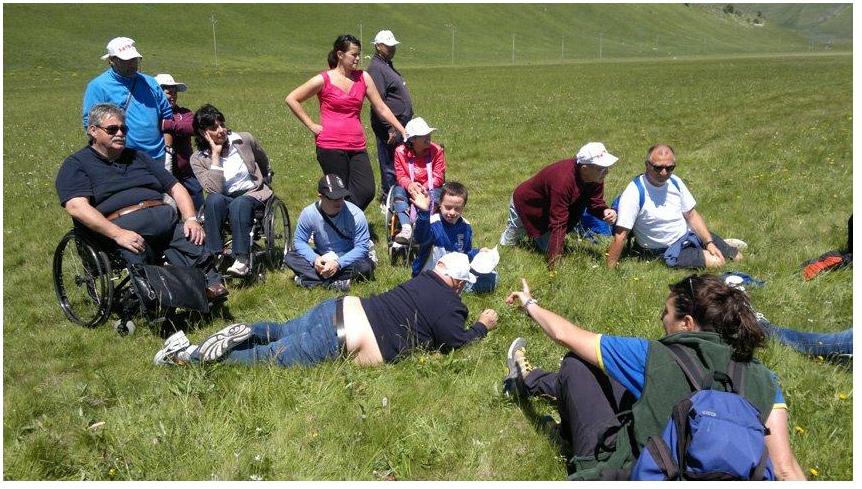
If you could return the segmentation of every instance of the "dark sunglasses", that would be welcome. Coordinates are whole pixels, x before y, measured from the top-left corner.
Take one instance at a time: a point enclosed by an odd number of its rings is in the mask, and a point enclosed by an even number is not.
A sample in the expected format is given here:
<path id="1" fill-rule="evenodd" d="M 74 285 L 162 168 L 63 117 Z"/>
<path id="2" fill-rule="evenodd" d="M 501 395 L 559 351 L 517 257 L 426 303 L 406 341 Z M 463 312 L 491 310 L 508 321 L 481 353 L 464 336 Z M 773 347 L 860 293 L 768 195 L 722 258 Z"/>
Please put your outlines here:
<path id="1" fill-rule="evenodd" d="M 675 170 L 676 164 L 669 165 L 667 166 L 663 166 L 657 165 L 648 160 L 645 160 L 645 163 L 649 165 L 656 173 L 661 173 L 665 169 L 668 173 L 672 173 Z"/>
<path id="2" fill-rule="evenodd" d="M 124 134 L 128 134 L 128 126 L 124 125 L 111 125 L 107 126 L 97 126 L 108 134 L 113 136 L 117 134 L 121 130 Z"/>

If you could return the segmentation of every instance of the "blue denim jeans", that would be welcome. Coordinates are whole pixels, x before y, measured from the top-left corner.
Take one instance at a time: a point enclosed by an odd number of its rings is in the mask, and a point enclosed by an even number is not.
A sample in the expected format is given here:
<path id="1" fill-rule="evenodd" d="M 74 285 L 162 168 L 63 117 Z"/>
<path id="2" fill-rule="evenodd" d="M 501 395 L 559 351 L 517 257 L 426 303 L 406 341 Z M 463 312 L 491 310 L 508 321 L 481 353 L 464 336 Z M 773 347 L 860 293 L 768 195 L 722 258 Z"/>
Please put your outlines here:
<path id="1" fill-rule="evenodd" d="M 228 363 L 251 364 L 275 360 L 280 367 L 299 365 L 310 366 L 338 357 L 340 353 L 336 330 L 336 299 L 329 299 L 312 308 L 305 315 L 284 323 L 268 322 L 261 322 L 251 325 L 252 333 L 249 339 L 233 348 L 223 360 Z"/>
<path id="2" fill-rule="evenodd" d="M 464 293 L 474 293 L 479 294 L 492 292 L 496 287 L 499 281 L 499 277 L 497 271 L 493 271 L 486 274 L 478 274 L 476 282 L 472 284 L 467 283 L 464 289 Z"/>
<path id="3" fill-rule="evenodd" d="M 400 225 L 410 224 L 411 220 L 409 214 L 410 201 L 406 189 L 397 184 L 393 186 L 393 203 L 394 211 L 398 218 Z M 430 192 L 434 206 L 438 206 L 440 201 L 441 189 L 439 188 L 435 188 Z M 433 209 L 430 210 L 433 214 Z"/>
<path id="4" fill-rule="evenodd" d="M 853 355 L 853 334 L 852 327 L 837 333 L 824 333 L 804 332 L 778 326 L 772 324 L 762 318 L 759 322 L 760 326 L 766 330 L 767 334 L 783 344 L 801 353 L 810 355 L 827 357 L 841 355 Z"/>
<path id="5" fill-rule="evenodd" d="M 211 193 L 206 198 L 204 209 L 205 220 L 204 227 L 206 234 L 205 249 L 212 254 L 222 254 L 224 244 L 221 233 L 222 223 L 227 216 L 231 225 L 232 245 L 233 256 L 249 254 L 251 243 L 251 233 L 255 209 L 264 204 L 252 197 L 243 195 L 233 198 L 223 194 Z"/>
<path id="6" fill-rule="evenodd" d="M 387 144 L 388 136 L 388 132 L 384 137 L 375 131 L 375 136 L 377 148 L 377 152 L 381 178 L 381 198 L 385 199 L 391 187 L 396 184 L 396 178 L 394 166 L 394 153 L 396 145 L 391 145 Z"/>

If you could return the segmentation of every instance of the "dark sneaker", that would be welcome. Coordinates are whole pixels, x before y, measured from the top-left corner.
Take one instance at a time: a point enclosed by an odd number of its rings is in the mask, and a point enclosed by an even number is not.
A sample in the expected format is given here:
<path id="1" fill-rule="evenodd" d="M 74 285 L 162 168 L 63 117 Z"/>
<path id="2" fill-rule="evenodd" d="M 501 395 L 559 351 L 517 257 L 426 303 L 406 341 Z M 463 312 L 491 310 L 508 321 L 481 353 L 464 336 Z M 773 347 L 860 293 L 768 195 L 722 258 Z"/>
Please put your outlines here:
<path id="1" fill-rule="evenodd" d="M 515 395 L 521 396 L 526 395 L 526 391 L 524 383 L 524 378 L 533 368 L 526 359 L 525 352 L 527 342 L 524 338 L 518 337 L 512 343 L 509 348 L 507 355 L 507 365 L 509 371 L 503 382 L 503 391 L 506 396 L 511 397 Z"/>
<path id="2" fill-rule="evenodd" d="M 213 362 L 221 359 L 234 347 L 249 338 L 251 334 L 251 329 L 246 324 L 238 323 L 228 326 L 207 338 L 201 344 L 197 351 L 197 354 L 201 362 Z"/>

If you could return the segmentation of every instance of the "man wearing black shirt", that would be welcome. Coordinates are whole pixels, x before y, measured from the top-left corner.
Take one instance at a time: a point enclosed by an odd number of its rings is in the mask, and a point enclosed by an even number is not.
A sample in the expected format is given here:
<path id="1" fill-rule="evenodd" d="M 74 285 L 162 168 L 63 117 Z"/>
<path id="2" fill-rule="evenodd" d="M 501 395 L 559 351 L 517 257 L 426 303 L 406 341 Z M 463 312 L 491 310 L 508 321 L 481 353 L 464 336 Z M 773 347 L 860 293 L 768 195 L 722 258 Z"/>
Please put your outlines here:
<path id="1" fill-rule="evenodd" d="M 362 365 L 376 365 L 395 362 L 417 349 L 450 351 L 487 335 L 497 324 L 497 313 L 492 309 L 486 309 L 469 329 L 463 329 L 469 312 L 459 296 L 466 282 L 475 282 L 467 255 L 460 253 L 450 253 L 440 258 L 435 267 L 384 293 L 364 299 L 353 296 L 327 300 L 314 307 L 303 316 L 284 323 L 268 322 L 231 325 L 204 340 L 199 346 L 191 344 L 181 331 L 165 341 L 165 348 L 158 352 L 154 360 L 156 364 L 182 364 L 223 360 L 228 363 L 250 364 L 274 361 L 280 366 L 311 365 L 349 354 L 356 363 Z"/>
<path id="2" fill-rule="evenodd" d="M 61 166 L 55 184 L 61 204 L 79 227 L 83 227 L 107 247 L 115 246 L 128 264 L 152 263 L 163 251 L 168 261 L 177 266 L 199 266 L 207 275 L 207 296 L 211 299 L 222 299 L 228 293 L 221 281 L 221 277 L 202 257 L 205 232 L 197 221 L 191 198 L 185 188 L 159 163 L 143 152 L 125 148 L 126 130 L 125 115 L 122 109 L 112 104 L 97 104 L 90 110 L 87 131 L 90 141 L 89 145 L 67 158 Z M 177 222 L 177 212 L 163 201 L 163 193 L 167 193 L 176 201 L 182 220 Z"/>

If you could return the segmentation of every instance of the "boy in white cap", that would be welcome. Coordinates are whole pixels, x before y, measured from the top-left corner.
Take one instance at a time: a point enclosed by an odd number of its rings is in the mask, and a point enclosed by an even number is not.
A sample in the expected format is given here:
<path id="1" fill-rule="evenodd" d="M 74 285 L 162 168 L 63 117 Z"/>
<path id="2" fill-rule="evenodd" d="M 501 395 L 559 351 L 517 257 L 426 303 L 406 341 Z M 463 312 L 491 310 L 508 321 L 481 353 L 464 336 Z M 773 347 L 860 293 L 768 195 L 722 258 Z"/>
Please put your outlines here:
<path id="1" fill-rule="evenodd" d="M 110 103 L 123 109 L 126 116 L 125 124 L 130 128 L 126 138 L 126 147 L 144 152 L 161 163 L 165 161 L 165 147 L 162 131 L 163 121 L 172 119 L 173 114 L 170 104 L 155 79 L 138 71 L 141 55 L 136 48 L 132 39 L 125 37 L 116 37 L 107 44 L 107 53 L 100 58 L 108 60 L 109 67 L 106 71 L 89 82 L 84 94 L 82 108 L 82 120 L 85 131 L 88 126 L 88 115 L 91 108 L 97 104 Z"/>
<path id="2" fill-rule="evenodd" d="M 367 71 L 371 77 L 383 101 L 403 126 L 413 118 L 413 110 L 412 101 L 404 79 L 394 66 L 392 62 L 399 42 L 390 30 L 380 30 L 372 42 L 375 48 L 375 52 Z M 370 114 L 371 124 L 377 143 L 377 149 L 381 178 L 381 206 L 385 200 L 390 188 L 396 183 L 395 171 L 393 166 L 395 149 L 402 143 L 401 134 L 393 128 L 372 110 Z"/>
<path id="3" fill-rule="evenodd" d="M 604 198 L 604 179 L 608 170 L 618 159 L 606 150 L 601 142 L 590 142 L 581 147 L 575 158 L 559 161 L 547 166 L 516 188 L 510 201 L 508 223 L 500 238 L 500 244 L 506 246 L 517 244 L 526 233 L 537 248 L 546 253 L 549 269 L 554 267 L 562 252 L 566 234 L 574 229 L 585 209 L 592 215 L 610 224 L 616 220 L 616 212 L 607 205 Z"/>
<path id="4" fill-rule="evenodd" d="M 405 127 L 407 141 L 396 149 L 394 163 L 397 185 L 393 187 L 394 211 L 399 221 L 400 231 L 393 239 L 400 244 L 408 244 L 413 232 L 409 211 L 408 193 L 422 192 L 431 197 L 432 208 L 440 202 L 441 188 L 445 180 L 446 163 L 443 147 L 431 141 L 431 133 L 437 129 L 429 126 L 423 118 L 418 117 L 408 122 Z"/>
<path id="5" fill-rule="evenodd" d="M 467 256 L 461 253 L 450 253 L 439 259 L 435 267 L 386 292 L 366 298 L 347 296 L 322 302 L 302 316 L 291 321 L 231 325 L 205 339 L 199 346 L 192 344 L 181 331 L 170 337 L 154 359 L 155 364 L 183 364 L 219 361 L 248 365 L 273 362 L 280 366 L 311 365 L 349 355 L 358 365 L 376 365 L 396 362 L 418 349 L 447 352 L 484 337 L 497 325 L 498 315 L 493 309 L 485 309 L 469 329 L 463 329 L 469 312 L 459 297 L 466 283 L 474 281 Z"/>

